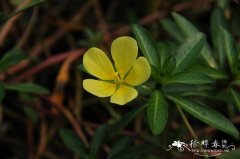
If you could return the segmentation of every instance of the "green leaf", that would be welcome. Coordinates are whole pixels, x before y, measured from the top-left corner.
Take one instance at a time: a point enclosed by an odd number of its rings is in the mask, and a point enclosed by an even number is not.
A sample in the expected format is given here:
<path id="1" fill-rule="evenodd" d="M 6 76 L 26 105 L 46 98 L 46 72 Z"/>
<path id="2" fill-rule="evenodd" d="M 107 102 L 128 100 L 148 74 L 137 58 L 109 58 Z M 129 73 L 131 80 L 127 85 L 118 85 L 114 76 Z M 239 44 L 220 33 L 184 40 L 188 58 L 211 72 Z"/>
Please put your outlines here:
<path id="1" fill-rule="evenodd" d="M 160 21 L 163 27 L 176 41 L 181 42 L 184 40 L 184 36 L 183 36 L 181 31 L 179 29 L 175 22 L 171 20 L 166 18 L 167 19 L 163 19 Z"/>
<path id="2" fill-rule="evenodd" d="M 4 16 L 2 12 L 0 12 L 0 22 L 4 20 Z"/>
<path id="3" fill-rule="evenodd" d="M 39 119 L 39 115 L 38 110 L 37 112 L 34 108 L 27 106 L 23 106 L 23 108 L 22 106 L 23 110 L 25 113 L 29 118 L 32 122 L 36 123 Z"/>
<path id="4" fill-rule="evenodd" d="M 235 126 L 224 116 L 220 113 L 209 107 L 204 105 L 195 103 L 185 99 L 178 97 L 168 96 L 168 98 L 178 105 L 187 112 L 200 120 L 232 136 L 237 139 L 239 138 L 239 133 Z"/>
<path id="5" fill-rule="evenodd" d="M 174 72 L 179 72 L 183 71 L 188 68 L 197 60 L 198 56 L 204 45 L 205 41 L 205 37 L 203 34 L 199 33 L 197 33 L 187 38 L 184 42 L 178 49 L 175 57 L 176 61 L 176 68 Z"/>
<path id="6" fill-rule="evenodd" d="M 44 94 L 49 94 L 49 91 L 45 88 L 41 86 L 35 84 L 27 83 L 21 83 L 17 84 L 5 84 L 5 88 L 11 90 L 12 90 L 20 92 L 29 93 Z"/>
<path id="7" fill-rule="evenodd" d="M 62 140 L 67 147 L 72 151 L 77 154 L 81 157 L 86 158 L 88 158 L 88 151 L 84 144 L 83 143 L 79 138 L 72 130 L 66 129 L 60 129 L 59 132 L 59 134 Z"/>
<path id="8" fill-rule="evenodd" d="M 218 60 L 221 67 L 224 67 L 225 62 L 226 58 L 225 54 L 224 53 L 223 42 L 220 28 L 219 27 L 221 26 L 225 28 L 229 28 L 228 27 L 227 21 L 224 14 L 224 10 L 218 7 L 216 7 L 213 11 L 211 17 L 211 37 L 214 48 L 216 51 L 218 55 Z"/>
<path id="9" fill-rule="evenodd" d="M 208 66 L 200 65 L 195 65 L 188 70 L 195 72 L 203 73 L 213 78 L 214 79 L 227 79 L 227 77 L 224 72 L 223 72 L 219 70 Z"/>
<path id="10" fill-rule="evenodd" d="M 119 120 L 110 127 L 109 135 L 108 139 L 110 139 L 119 133 L 120 133 L 120 131 L 132 121 L 136 115 L 142 111 L 142 110 L 146 108 L 146 106 L 137 106 L 139 107 L 132 110 L 126 114 Z"/>
<path id="11" fill-rule="evenodd" d="M 153 146 L 149 145 L 136 145 L 138 146 L 127 147 L 125 148 L 121 151 L 110 158 L 108 159 L 132 159 L 143 154 L 148 153 L 152 150 L 153 150 Z"/>
<path id="12" fill-rule="evenodd" d="M 151 130 L 154 135 L 157 135 L 161 133 L 164 129 L 166 125 L 168 118 L 168 104 L 163 94 L 159 91 L 154 91 L 152 94 L 147 106 L 147 112 L 148 120 Z"/>
<path id="13" fill-rule="evenodd" d="M 230 23 L 231 29 L 228 29 L 232 31 L 232 34 L 238 37 L 240 36 L 240 31 L 238 26 L 240 26 L 240 18 L 237 14 L 235 15 L 231 15 L 234 17 L 231 17 L 231 25 Z"/>
<path id="14" fill-rule="evenodd" d="M 199 31 L 197 27 L 196 27 L 189 21 L 184 17 L 179 14 L 176 13 L 172 13 L 172 15 L 177 25 L 180 29 L 185 37 L 191 36 L 193 34 L 199 33 Z"/>
<path id="15" fill-rule="evenodd" d="M 216 6 L 219 6 L 220 8 L 227 9 L 229 6 L 229 2 L 231 1 L 227 0 L 218 0 L 214 2 L 218 5 Z"/>
<path id="16" fill-rule="evenodd" d="M 194 72 L 186 71 L 188 72 L 185 72 L 174 74 L 168 77 L 164 80 L 164 84 L 176 83 L 189 84 L 204 84 L 213 83 L 214 81 L 213 79 L 206 75 L 202 73 Z"/>
<path id="17" fill-rule="evenodd" d="M 174 56 L 171 56 L 167 59 L 166 60 L 163 65 L 162 71 L 164 75 L 169 75 L 173 72 L 176 67 L 176 60 Z"/>
<path id="18" fill-rule="evenodd" d="M 0 104 L 1 102 L 4 98 L 5 94 L 4 85 L 1 81 L 0 84 Z"/>
<path id="19" fill-rule="evenodd" d="M 42 4 L 48 1 L 46 0 L 32 0 L 31 2 L 19 9 L 15 11 L 9 15 L 5 17 L 4 18 L 4 19 L 0 22 L 5 21 L 9 19 L 17 14 L 27 10 L 31 8 Z"/>
<path id="20" fill-rule="evenodd" d="M 16 48 L 14 48 L 5 53 L 3 57 L 0 60 L 0 71 L 3 71 L 12 66 L 18 63 L 26 58 L 26 54 L 20 49 Z"/>
<path id="21" fill-rule="evenodd" d="M 160 59 L 158 55 L 158 51 L 156 42 L 153 39 L 149 32 L 139 25 L 135 24 L 132 27 L 134 35 L 135 35 L 139 46 L 144 56 L 146 57 L 150 64 L 158 69 L 159 69 L 160 63 Z"/>
<path id="22" fill-rule="evenodd" d="M 108 133 L 107 125 L 103 125 L 99 127 L 96 131 L 92 139 L 91 144 L 90 151 L 91 155 L 96 156 L 102 143 L 107 139 Z"/>
<path id="23" fill-rule="evenodd" d="M 160 42 L 159 44 L 158 42 L 157 48 L 158 46 L 158 51 L 160 59 L 161 70 L 163 70 L 163 65 L 166 60 L 171 56 L 172 56 L 174 52 L 175 55 L 176 46 L 177 47 L 175 43 L 167 42 Z"/>
<path id="24" fill-rule="evenodd" d="M 239 93 L 233 89 L 231 88 L 230 87 L 229 91 L 235 105 L 238 110 L 240 111 L 240 93 Z"/>
<path id="25" fill-rule="evenodd" d="M 234 39 L 232 35 L 225 29 L 221 27 L 221 29 L 223 37 L 223 43 L 222 43 L 225 53 L 227 57 L 228 63 L 232 73 L 235 73 L 236 66 L 238 58 L 238 50 Z"/>
<path id="26" fill-rule="evenodd" d="M 193 24 L 184 17 L 176 13 L 172 13 L 173 17 L 176 23 L 186 38 L 187 37 L 192 36 L 192 35 L 200 32 Z M 217 64 L 213 56 L 210 48 L 208 44 L 209 43 L 205 43 L 205 44 L 201 52 L 201 54 L 203 58 L 207 63 L 208 65 L 212 67 L 217 68 Z"/>
<path id="27" fill-rule="evenodd" d="M 218 159 L 234 159 L 239 158 L 240 154 L 240 148 L 236 149 L 233 149 L 233 151 L 222 153 L 219 157 L 218 155 Z M 229 150 L 230 150 L 234 147 L 230 147 Z"/>
<path id="28" fill-rule="evenodd" d="M 130 138 L 126 137 L 123 138 L 119 140 L 120 141 L 115 142 L 111 151 L 108 155 L 107 159 L 110 159 L 114 156 L 118 154 L 127 147 L 131 144 L 131 142 Z"/>
<path id="29" fill-rule="evenodd" d="M 25 1 L 23 0 L 10 0 L 10 3 L 16 7 L 20 5 Z"/>
<path id="30" fill-rule="evenodd" d="M 233 81 L 229 84 L 235 86 L 240 86 L 240 79 L 239 81 L 238 79 Z"/>

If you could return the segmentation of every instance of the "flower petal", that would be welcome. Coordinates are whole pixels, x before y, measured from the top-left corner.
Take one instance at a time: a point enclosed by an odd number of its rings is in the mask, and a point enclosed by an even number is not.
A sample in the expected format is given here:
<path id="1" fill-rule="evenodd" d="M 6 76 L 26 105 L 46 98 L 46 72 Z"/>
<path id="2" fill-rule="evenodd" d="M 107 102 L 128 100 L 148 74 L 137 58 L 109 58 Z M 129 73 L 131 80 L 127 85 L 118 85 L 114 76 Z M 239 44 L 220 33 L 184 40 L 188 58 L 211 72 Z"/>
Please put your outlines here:
<path id="1" fill-rule="evenodd" d="M 118 72 L 122 75 L 123 75 L 129 71 L 134 63 L 135 59 L 136 60 L 138 52 L 138 48 L 136 40 L 131 37 L 125 36 L 115 39 L 112 43 L 111 50 L 112 57 L 115 63 L 116 68 Z"/>
<path id="2" fill-rule="evenodd" d="M 125 82 L 133 86 L 136 86 L 141 84 L 148 80 L 151 74 L 151 69 L 150 65 L 146 59 L 147 58 L 141 57 L 139 57 L 135 62 L 132 69 L 131 70 L 127 76 L 125 80 Z"/>
<path id="3" fill-rule="evenodd" d="M 132 100 L 137 97 L 138 93 L 137 90 L 131 87 L 123 85 L 120 85 L 119 89 L 111 96 L 110 102 L 113 103 L 120 105 L 124 105 Z"/>
<path id="4" fill-rule="evenodd" d="M 101 97 L 108 97 L 112 95 L 113 95 L 113 92 L 114 94 L 116 88 L 116 84 L 108 82 L 97 80 L 91 79 L 87 79 L 83 81 L 83 88 L 90 93 L 96 96 Z"/>
<path id="5" fill-rule="evenodd" d="M 97 48 L 93 47 L 94 48 L 91 48 L 84 54 L 83 59 L 83 64 L 86 70 L 92 75 L 103 80 L 114 80 L 114 69 L 111 62 L 105 53 L 101 50 Z"/>

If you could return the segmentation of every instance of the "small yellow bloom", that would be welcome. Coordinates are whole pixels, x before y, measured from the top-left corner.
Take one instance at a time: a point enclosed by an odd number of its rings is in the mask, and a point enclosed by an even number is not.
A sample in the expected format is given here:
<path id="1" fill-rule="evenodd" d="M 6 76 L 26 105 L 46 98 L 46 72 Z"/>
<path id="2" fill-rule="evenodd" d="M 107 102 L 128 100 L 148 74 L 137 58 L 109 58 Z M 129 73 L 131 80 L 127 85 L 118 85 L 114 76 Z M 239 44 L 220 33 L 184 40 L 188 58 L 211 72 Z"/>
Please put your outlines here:
<path id="1" fill-rule="evenodd" d="M 111 53 L 114 63 L 113 67 L 112 63 L 103 51 L 95 47 L 91 48 L 84 54 L 83 59 L 83 64 L 86 70 L 92 75 L 100 79 L 99 80 L 91 79 L 87 79 L 83 81 L 83 85 L 84 89 L 90 93 L 99 97 L 111 97 L 110 102 L 115 104 L 124 105 L 132 100 L 137 97 L 138 93 L 134 87 L 143 83 L 149 79 L 151 72 L 151 68 L 147 60 L 143 57 L 137 58 L 138 48 L 136 40 L 132 38 L 127 36 L 123 36 L 118 38 L 113 41 L 111 48 Z"/>

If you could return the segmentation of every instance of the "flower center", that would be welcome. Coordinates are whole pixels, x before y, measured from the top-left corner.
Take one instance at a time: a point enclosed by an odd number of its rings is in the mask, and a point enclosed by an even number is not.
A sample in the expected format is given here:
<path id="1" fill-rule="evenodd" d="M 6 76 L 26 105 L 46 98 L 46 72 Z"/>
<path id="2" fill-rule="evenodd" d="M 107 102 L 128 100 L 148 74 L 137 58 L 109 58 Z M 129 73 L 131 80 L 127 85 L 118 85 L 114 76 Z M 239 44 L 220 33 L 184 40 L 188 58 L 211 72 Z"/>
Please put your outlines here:
<path id="1" fill-rule="evenodd" d="M 115 82 L 116 84 L 120 84 L 124 81 L 123 78 L 124 77 L 121 72 L 115 72 L 114 76 L 115 74 Z"/>

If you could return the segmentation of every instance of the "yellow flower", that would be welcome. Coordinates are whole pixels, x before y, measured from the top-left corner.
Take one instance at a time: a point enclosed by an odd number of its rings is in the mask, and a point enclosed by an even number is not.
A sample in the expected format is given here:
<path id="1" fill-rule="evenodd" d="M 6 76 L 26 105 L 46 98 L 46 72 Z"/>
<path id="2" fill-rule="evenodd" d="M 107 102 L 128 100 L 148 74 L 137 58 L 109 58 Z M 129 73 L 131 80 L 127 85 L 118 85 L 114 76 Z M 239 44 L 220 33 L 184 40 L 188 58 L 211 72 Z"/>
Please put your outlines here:
<path id="1" fill-rule="evenodd" d="M 138 48 L 136 40 L 132 38 L 127 36 L 123 36 L 116 39 L 112 42 L 111 50 L 111 54 L 114 62 L 114 67 L 112 63 L 103 51 L 95 47 L 91 48 L 84 54 L 83 59 L 83 64 L 86 70 L 92 75 L 100 79 L 99 80 L 91 79 L 87 79 L 83 81 L 83 86 L 85 90 L 94 95 L 100 97 L 111 97 L 110 102 L 115 104 L 124 105 L 132 100 L 137 97 L 138 93 L 134 87 L 143 83 L 149 79 L 151 72 L 151 68 L 147 60 L 143 57 L 137 58 Z"/>

